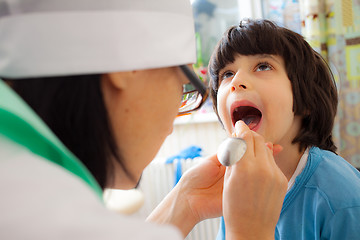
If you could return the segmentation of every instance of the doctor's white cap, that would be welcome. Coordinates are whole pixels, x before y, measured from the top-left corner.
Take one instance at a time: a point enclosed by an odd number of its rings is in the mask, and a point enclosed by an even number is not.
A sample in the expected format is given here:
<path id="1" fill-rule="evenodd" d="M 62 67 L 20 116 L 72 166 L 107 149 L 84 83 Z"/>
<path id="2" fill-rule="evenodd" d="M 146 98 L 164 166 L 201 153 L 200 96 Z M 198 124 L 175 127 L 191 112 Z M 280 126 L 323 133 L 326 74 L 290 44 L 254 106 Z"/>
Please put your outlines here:
<path id="1" fill-rule="evenodd" d="M 190 2 L 189 0 L 0 0 L 0 77 L 19 78 L 102 73 L 145 69 L 172 66 L 184 64 L 195 63 L 196 59 L 194 25 Z"/>

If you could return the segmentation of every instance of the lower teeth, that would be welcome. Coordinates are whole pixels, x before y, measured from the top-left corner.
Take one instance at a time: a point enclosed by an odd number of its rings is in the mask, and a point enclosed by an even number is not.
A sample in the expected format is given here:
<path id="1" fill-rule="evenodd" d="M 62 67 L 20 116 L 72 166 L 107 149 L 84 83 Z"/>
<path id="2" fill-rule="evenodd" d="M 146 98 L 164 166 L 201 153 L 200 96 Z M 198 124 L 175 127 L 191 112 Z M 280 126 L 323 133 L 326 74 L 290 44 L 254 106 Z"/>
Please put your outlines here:
<path id="1" fill-rule="evenodd" d="M 250 125 L 256 118 L 257 117 L 247 117 L 243 119 L 242 119 L 246 125 Z"/>

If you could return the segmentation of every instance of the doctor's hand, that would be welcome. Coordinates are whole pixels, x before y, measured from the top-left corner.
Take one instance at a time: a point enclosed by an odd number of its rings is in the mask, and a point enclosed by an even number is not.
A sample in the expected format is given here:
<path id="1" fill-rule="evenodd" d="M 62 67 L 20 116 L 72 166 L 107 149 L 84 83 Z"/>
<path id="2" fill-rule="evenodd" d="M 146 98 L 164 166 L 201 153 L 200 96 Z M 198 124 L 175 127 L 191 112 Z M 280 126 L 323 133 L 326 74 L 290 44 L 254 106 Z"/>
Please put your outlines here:
<path id="1" fill-rule="evenodd" d="M 204 159 L 197 165 L 186 171 L 176 186 L 166 197 L 147 219 L 149 221 L 166 224 L 170 224 L 174 225 L 180 229 L 185 237 L 192 229 L 196 224 L 203 220 L 210 218 L 218 217 L 222 215 L 222 203 L 223 183 L 225 171 L 225 167 L 219 163 L 215 155 Z"/>
<path id="2" fill-rule="evenodd" d="M 181 188 L 181 192 L 185 195 L 191 209 L 197 219 L 197 222 L 210 218 L 218 217 L 222 215 L 222 202 L 223 184 L 225 171 L 225 167 L 219 163 L 215 154 L 203 160 L 196 166 L 187 171 L 181 179 L 179 187 Z"/>
<path id="3" fill-rule="evenodd" d="M 250 130 L 246 124 L 239 120 L 235 126 L 235 137 L 241 137 L 247 142 L 247 150 L 242 159 L 235 164 L 227 168 L 225 173 L 223 197 L 223 214 L 225 222 L 226 232 L 226 239 L 274 239 L 275 229 L 280 213 L 287 188 L 287 180 L 285 176 L 276 164 L 273 155 L 281 151 L 281 147 L 270 143 L 265 143 L 264 138 L 255 132 Z"/>

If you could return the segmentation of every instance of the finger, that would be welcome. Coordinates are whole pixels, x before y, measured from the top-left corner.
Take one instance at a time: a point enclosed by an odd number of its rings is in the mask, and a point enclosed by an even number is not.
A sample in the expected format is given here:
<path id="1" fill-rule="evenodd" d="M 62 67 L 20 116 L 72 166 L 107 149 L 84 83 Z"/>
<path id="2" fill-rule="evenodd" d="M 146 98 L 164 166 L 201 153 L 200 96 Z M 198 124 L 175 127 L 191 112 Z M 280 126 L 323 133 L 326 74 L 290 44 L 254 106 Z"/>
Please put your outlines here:
<path id="1" fill-rule="evenodd" d="M 266 144 L 265 142 L 266 148 L 267 146 L 272 153 L 273 153 L 273 147 L 274 147 L 272 143 L 271 142 L 267 142 Z"/>
<path id="2" fill-rule="evenodd" d="M 217 154 L 213 154 L 213 155 L 208 156 L 210 157 L 203 158 L 199 165 L 204 164 L 210 166 L 209 164 L 214 165 L 212 166 L 219 170 L 217 170 L 219 174 L 219 175 L 223 176 L 225 173 L 225 171 L 226 167 L 221 164 L 218 159 Z"/>
<path id="3" fill-rule="evenodd" d="M 265 155 L 266 157 L 268 151 L 265 142 L 264 138 L 260 135 L 255 132 L 253 133 L 254 143 L 254 149 L 255 157 L 260 158 L 258 159 L 265 158 Z"/>
<path id="4" fill-rule="evenodd" d="M 254 140 L 253 136 L 254 132 L 250 130 L 248 126 L 242 121 L 237 121 L 235 125 L 235 133 L 236 137 L 242 138 L 246 142 L 247 148 L 246 152 L 245 152 L 244 156 L 249 156 L 249 154 L 254 155 Z"/>
<path id="5" fill-rule="evenodd" d="M 241 135 L 247 132 L 251 131 L 250 128 L 242 121 L 240 120 L 236 122 L 235 127 L 235 136 L 237 137 L 241 137 Z"/>
<path id="6" fill-rule="evenodd" d="M 218 159 L 217 154 L 214 154 L 208 157 L 209 161 L 213 162 L 219 167 L 223 166 Z"/>
<path id="7" fill-rule="evenodd" d="M 275 156 L 279 154 L 283 149 L 283 147 L 281 145 L 277 144 L 272 144 L 271 142 L 268 142 L 264 144 L 271 150 L 273 156 Z"/>
<path id="8" fill-rule="evenodd" d="M 274 144 L 273 147 L 273 156 L 275 156 L 279 154 L 283 149 L 283 147 L 282 146 L 278 144 Z"/>
<path id="9" fill-rule="evenodd" d="M 266 144 L 265 142 L 266 149 L 268 154 L 267 155 L 268 159 L 274 159 L 274 145 L 272 143 L 268 142 Z"/>
<path id="10" fill-rule="evenodd" d="M 232 166 L 230 166 L 226 167 L 226 168 L 224 176 L 225 182 L 228 180 L 231 175 L 232 170 Z"/>

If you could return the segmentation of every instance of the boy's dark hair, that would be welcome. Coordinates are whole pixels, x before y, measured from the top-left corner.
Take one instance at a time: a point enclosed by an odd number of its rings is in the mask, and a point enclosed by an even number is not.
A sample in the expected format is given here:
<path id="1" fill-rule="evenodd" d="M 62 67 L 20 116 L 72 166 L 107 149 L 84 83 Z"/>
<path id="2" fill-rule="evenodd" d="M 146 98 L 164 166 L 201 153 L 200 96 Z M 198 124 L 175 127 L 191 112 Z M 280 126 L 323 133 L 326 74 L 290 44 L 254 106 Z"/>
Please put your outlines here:
<path id="1" fill-rule="evenodd" d="M 126 174 L 131 177 L 118 152 L 110 122 L 103 98 L 101 87 L 101 74 L 95 75 L 87 75 L 56 77 L 50 77 L 34 79 L 29 79 L 5 80 L 34 110 L 67 147 L 79 158 L 90 171 L 103 189 L 112 181 L 114 176 L 112 159 L 115 159 L 123 168 Z"/>
<path id="2" fill-rule="evenodd" d="M 338 99 L 336 85 L 332 74 L 327 64 L 320 54 L 313 50 L 301 35 L 282 27 L 280 27 L 268 20 L 251 20 L 241 21 L 240 26 L 234 26 L 228 29 L 216 47 L 209 63 L 210 84 L 214 110 L 217 114 L 217 93 L 219 85 L 219 71 L 224 68 L 227 64 L 234 62 L 236 54 L 245 55 L 268 54 L 281 56 L 284 59 L 286 72 L 288 77 L 291 82 L 293 95 L 293 111 L 295 115 L 302 116 L 301 128 L 299 132 L 292 142 L 300 144 L 300 151 L 309 146 L 316 146 L 323 149 L 335 152 L 336 150 L 332 137 L 332 130 L 337 109 Z"/>

